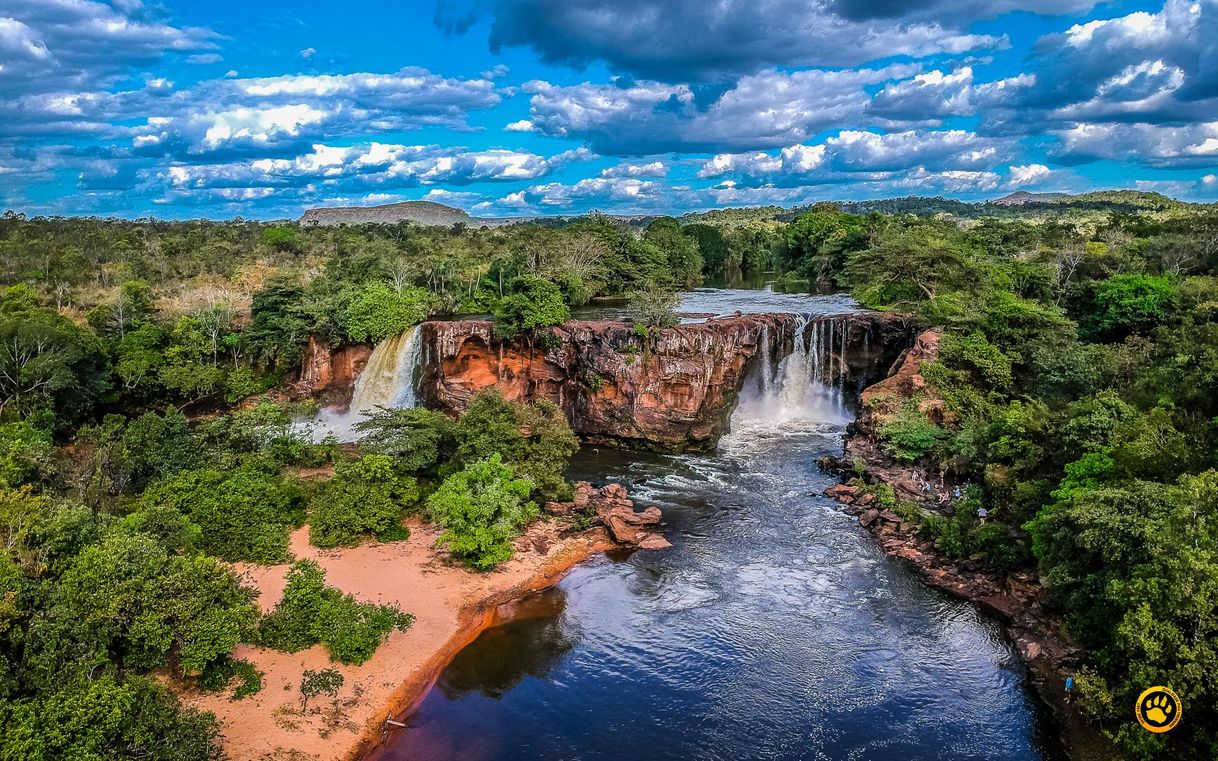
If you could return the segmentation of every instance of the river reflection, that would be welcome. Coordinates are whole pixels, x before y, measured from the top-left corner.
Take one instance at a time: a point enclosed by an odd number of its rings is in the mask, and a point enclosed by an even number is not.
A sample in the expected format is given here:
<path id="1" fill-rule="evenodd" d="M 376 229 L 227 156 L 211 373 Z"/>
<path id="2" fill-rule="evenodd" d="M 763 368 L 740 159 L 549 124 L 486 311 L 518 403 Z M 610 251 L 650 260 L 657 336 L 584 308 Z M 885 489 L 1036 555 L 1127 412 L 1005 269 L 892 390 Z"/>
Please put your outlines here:
<path id="1" fill-rule="evenodd" d="M 975 759 L 1020 761 L 1044 758 L 1036 705 L 1024 689 L 1022 668 L 994 622 L 962 603 L 928 589 L 900 564 L 880 554 L 872 538 L 819 493 L 832 481 L 813 464 L 820 454 L 839 449 L 843 426 L 804 420 L 770 421 L 738 418 L 716 454 L 679 456 L 585 449 L 572 467 L 573 477 L 625 483 L 639 503 L 661 505 L 673 549 L 599 558 L 573 572 L 557 589 L 532 599 L 513 622 L 486 632 L 454 661 L 404 730 L 393 735 L 378 758 L 480 761 L 655 759 L 739 760 L 744 759 Z"/>
<path id="2" fill-rule="evenodd" d="M 543 680 L 573 647 L 577 633 L 572 629 L 573 625 L 565 616 L 567 592 L 560 587 L 526 598 L 512 605 L 510 610 L 503 613 L 509 620 L 484 632 L 474 645 L 462 650 L 442 674 L 436 685 L 448 700 L 457 701 L 470 692 L 489 698 L 500 698 L 529 677 Z"/>

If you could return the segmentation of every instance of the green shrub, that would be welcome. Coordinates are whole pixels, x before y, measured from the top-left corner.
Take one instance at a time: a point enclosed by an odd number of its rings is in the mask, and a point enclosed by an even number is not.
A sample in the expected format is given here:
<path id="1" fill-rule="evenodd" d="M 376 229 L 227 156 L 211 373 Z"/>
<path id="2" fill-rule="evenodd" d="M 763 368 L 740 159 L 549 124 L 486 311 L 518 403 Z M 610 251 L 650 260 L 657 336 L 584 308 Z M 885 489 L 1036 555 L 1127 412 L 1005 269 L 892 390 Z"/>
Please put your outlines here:
<path id="1" fill-rule="evenodd" d="M 355 425 L 359 433 L 361 450 L 390 456 L 395 460 L 397 468 L 404 472 L 419 473 L 434 469 L 440 460 L 442 454 L 452 446 L 453 421 L 444 414 L 421 408 L 403 409 L 380 409 Z"/>
<path id="2" fill-rule="evenodd" d="M 498 455 L 520 477 L 530 481 L 539 498 L 546 500 L 564 500 L 570 498 L 571 489 L 563 477 L 566 465 L 580 445 L 560 409 L 551 402 L 543 400 L 531 405 L 508 402 L 498 391 L 492 389 L 478 393 L 452 430 L 454 452 L 448 463 L 440 470 L 440 475 L 447 476 L 473 463 Z"/>
<path id="3" fill-rule="evenodd" d="M 13 700 L 6 706 L 3 736 L 0 740 L 0 754 L 3 758 L 27 761 L 56 761 L 62 759 L 154 759 L 170 761 L 202 761 L 222 758 L 218 721 L 213 714 L 181 706 L 170 690 L 152 678 L 133 676 L 121 677 L 104 673 L 93 679 L 78 678 L 28 699 Z"/>
<path id="4" fill-rule="evenodd" d="M 219 660 L 207 667 L 200 676 L 197 683 L 201 691 L 214 693 L 226 691 L 234 679 L 239 681 L 231 696 L 231 700 L 240 700 L 260 692 L 263 686 L 263 674 L 249 661 L 227 657 Z"/>
<path id="5" fill-rule="evenodd" d="M 474 463 L 447 478 L 437 491 L 428 498 L 427 506 L 432 519 L 446 529 L 436 543 L 447 545 L 454 555 L 478 570 L 488 570 L 509 559 L 514 554 L 510 540 L 519 534 L 522 527 L 539 514 L 536 504 L 527 500 L 532 488 L 530 481 L 516 478 L 511 467 L 503 464 L 497 452 L 488 459 Z"/>
<path id="6" fill-rule="evenodd" d="M 946 435 L 946 431 L 928 421 L 918 410 L 915 403 L 904 405 L 894 417 L 880 428 L 880 434 L 884 441 L 884 448 L 899 460 L 912 462 L 917 460 L 934 450 Z"/>
<path id="7" fill-rule="evenodd" d="M 382 541 L 400 540 L 409 537 L 409 531 L 401 522 L 404 509 L 414 505 L 420 497 L 415 479 L 397 475 L 392 459 L 384 455 L 366 455 L 357 461 L 339 463 L 333 477 L 318 488 L 310 501 L 310 542 L 319 547 L 354 546 L 371 533 Z"/>
<path id="8" fill-rule="evenodd" d="M 278 563 L 288 560 L 289 531 L 302 520 L 301 495 L 297 486 L 259 469 L 247 466 L 232 472 L 211 469 L 191 470 L 154 484 L 140 498 L 141 507 L 171 507 L 186 515 L 202 529 L 200 548 L 206 552 L 226 560 L 262 563 Z"/>
<path id="9" fill-rule="evenodd" d="M 338 670 L 333 668 L 318 670 L 307 670 L 303 672 L 299 688 L 302 697 L 301 712 L 306 712 L 309 699 L 325 694 L 336 696 L 344 683 L 344 678 Z"/>
<path id="10" fill-rule="evenodd" d="M 359 602 L 353 597 L 325 585 L 325 573 L 315 561 L 306 560 L 295 563 L 288 574 L 283 597 L 271 613 L 262 619 L 260 639 L 263 645 L 287 652 L 296 652 L 319 643 L 327 648 L 333 661 L 360 665 L 371 657 L 387 635 L 395 630 L 405 631 L 413 622 L 413 616 L 392 607 Z"/>

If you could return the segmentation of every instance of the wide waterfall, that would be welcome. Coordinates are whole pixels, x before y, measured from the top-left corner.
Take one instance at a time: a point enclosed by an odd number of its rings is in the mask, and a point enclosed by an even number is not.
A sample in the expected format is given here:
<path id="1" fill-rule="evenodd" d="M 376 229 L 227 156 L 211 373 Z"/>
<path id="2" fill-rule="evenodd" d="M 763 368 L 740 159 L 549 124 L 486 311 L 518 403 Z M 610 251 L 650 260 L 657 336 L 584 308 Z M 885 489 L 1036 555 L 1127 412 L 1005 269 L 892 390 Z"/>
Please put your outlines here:
<path id="1" fill-rule="evenodd" d="M 379 407 L 390 408 L 413 408 L 418 404 L 415 386 L 416 372 L 421 360 L 421 325 L 377 344 L 355 383 L 351 402 L 346 412 L 323 410 L 317 418 L 315 437 L 319 439 L 331 435 L 340 441 L 355 441 L 359 436 L 354 426 Z"/>
<path id="2" fill-rule="evenodd" d="M 763 328 L 757 364 L 752 376 L 746 384 L 732 419 L 733 428 L 763 426 L 779 426 L 790 423 L 823 423 L 841 425 L 853 419 L 847 403 L 846 382 L 849 374 L 845 359 L 849 328 L 845 320 L 833 317 L 810 318 L 800 317 L 795 327 L 792 351 L 775 365 L 771 355 L 768 328 Z"/>

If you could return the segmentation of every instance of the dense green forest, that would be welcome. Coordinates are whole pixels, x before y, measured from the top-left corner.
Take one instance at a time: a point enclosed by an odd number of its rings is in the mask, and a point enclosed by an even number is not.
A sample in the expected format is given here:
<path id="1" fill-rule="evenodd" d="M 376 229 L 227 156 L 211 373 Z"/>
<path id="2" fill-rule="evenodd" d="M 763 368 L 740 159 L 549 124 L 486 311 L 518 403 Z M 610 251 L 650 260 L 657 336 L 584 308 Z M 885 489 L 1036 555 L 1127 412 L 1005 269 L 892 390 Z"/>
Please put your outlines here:
<path id="1" fill-rule="evenodd" d="M 476 569 L 491 568 L 511 555 L 511 541 L 545 501 L 569 496 L 562 472 L 579 443 L 552 404 L 518 405 L 484 393 L 458 421 L 424 410 L 386 410 L 364 421 L 359 450 L 313 441 L 292 421 L 301 411 L 260 396 L 296 373 L 310 335 L 333 344 L 380 341 L 436 313 L 490 313 L 500 335 L 513 336 L 568 319 L 572 309 L 601 296 L 632 298 L 638 321 L 654 326 L 671 320 L 671 292 L 720 276 L 760 270 L 848 289 L 866 306 L 911 314 L 922 327 L 944 327 L 941 356 L 923 371 L 950 414 L 936 425 L 914 407 L 884 434 L 897 457 L 929 461 L 974 484 L 966 498 L 990 511 L 985 525 L 969 510 L 923 518 L 946 552 L 1002 568 L 1037 567 L 1070 631 L 1090 655 L 1078 678 L 1080 708 L 1137 758 L 1218 751 L 1218 427 L 1218 211 L 1138 195 L 959 210 L 930 199 L 891 208 L 821 205 L 803 210 L 738 210 L 630 223 L 594 215 L 560 225 L 524 223 L 489 229 L 377 225 L 305 228 L 291 223 L 0 218 L 0 539 L 0 758 L 210 758 L 219 755 L 215 718 L 180 706 L 166 682 L 245 695 L 260 688 L 258 672 L 229 655 L 239 641 L 294 651 L 321 643 L 337 662 L 364 662 L 390 631 L 411 626 L 410 612 L 362 604 L 326 585 L 323 570 L 306 560 L 292 564 L 284 600 L 264 616 L 227 563 L 292 563 L 288 533 L 305 524 L 319 548 L 403 539 L 407 514 L 436 522 L 452 554 Z M 1168 683 L 1182 696 L 1189 716 L 1169 740 L 1140 731 L 1127 719 L 1138 690 Z"/>

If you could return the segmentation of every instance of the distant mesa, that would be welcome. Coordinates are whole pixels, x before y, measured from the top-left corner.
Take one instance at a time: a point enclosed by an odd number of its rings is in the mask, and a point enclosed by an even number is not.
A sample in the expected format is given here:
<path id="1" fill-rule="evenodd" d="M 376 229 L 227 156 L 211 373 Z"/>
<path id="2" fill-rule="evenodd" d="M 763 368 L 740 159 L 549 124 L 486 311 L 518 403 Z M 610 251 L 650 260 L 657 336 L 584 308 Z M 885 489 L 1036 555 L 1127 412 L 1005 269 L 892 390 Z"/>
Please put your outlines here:
<path id="1" fill-rule="evenodd" d="M 487 227 L 506 223 L 508 220 L 473 217 L 461 209 L 430 201 L 407 201 L 376 206 L 315 208 L 306 210 L 300 219 L 300 224 L 308 226 L 312 225 L 329 226 L 347 224 L 393 224 L 407 221 L 426 226 L 442 226 L 449 227 L 459 223 L 472 227 Z"/>
<path id="2" fill-rule="evenodd" d="M 1014 206 L 1038 202 L 1051 202 L 1066 197 L 1066 193 L 1036 193 L 1024 191 L 1017 191 L 998 199 L 993 200 L 992 203 L 997 205 Z"/>

